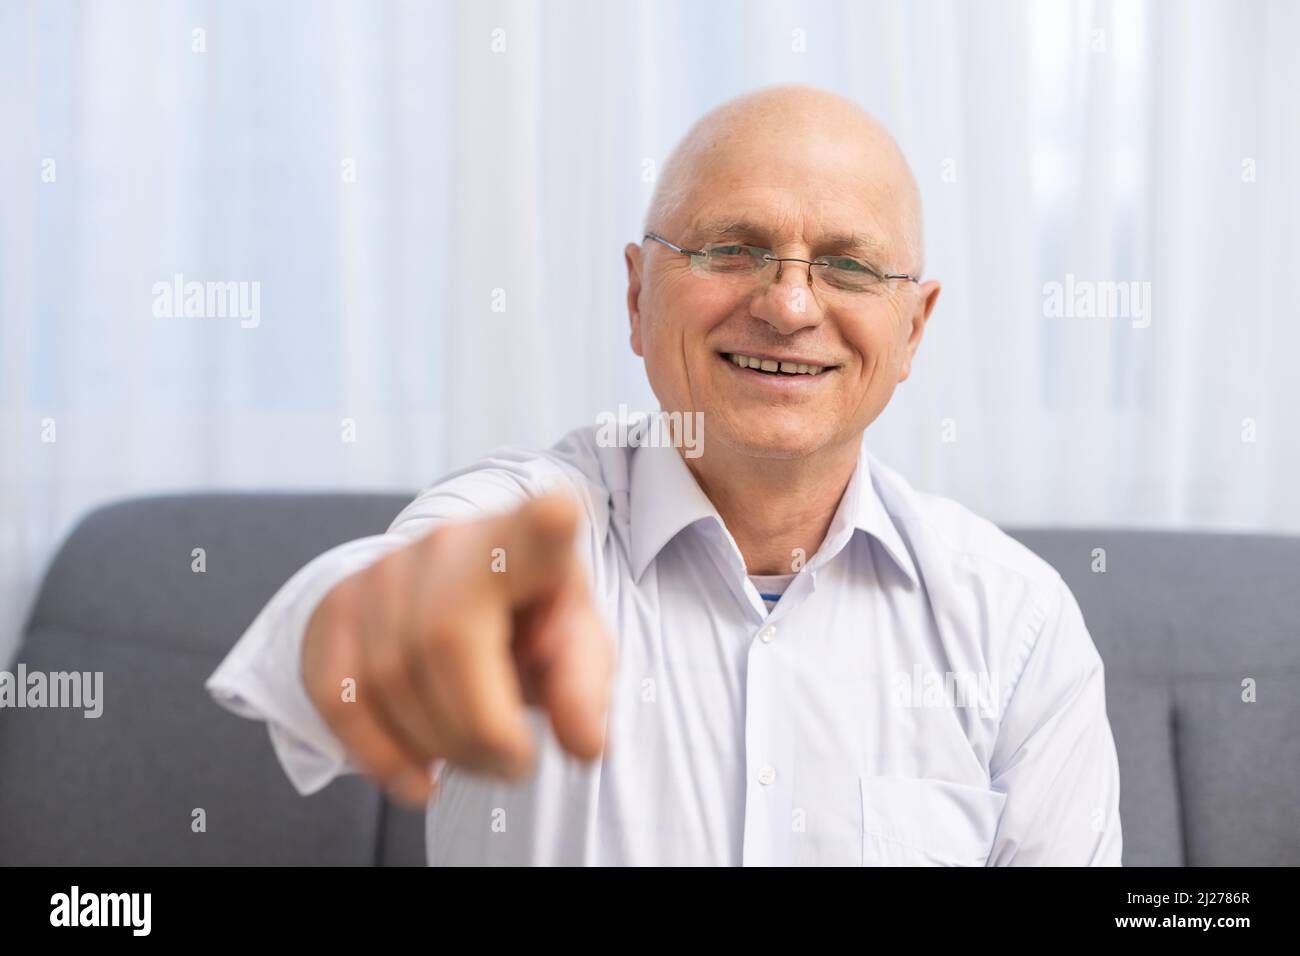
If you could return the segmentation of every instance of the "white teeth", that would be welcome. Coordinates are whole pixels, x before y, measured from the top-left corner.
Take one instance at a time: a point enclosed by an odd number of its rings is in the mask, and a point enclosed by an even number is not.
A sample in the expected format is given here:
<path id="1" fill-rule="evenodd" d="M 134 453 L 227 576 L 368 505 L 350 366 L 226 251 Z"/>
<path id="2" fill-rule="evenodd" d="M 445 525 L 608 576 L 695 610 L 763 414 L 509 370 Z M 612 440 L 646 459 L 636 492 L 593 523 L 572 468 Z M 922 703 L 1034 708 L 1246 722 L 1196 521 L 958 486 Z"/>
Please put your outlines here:
<path id="1" fill-rule="evenodd" d="M 732 353 L 729 357 L 731 361 L 739 367 L 756 369 L 768 372 L 780 372 L 786 374 L 802 374 L 817 375 L 823 371 L 825 367 L 792 362 L 777 362 L 776 360 L 764 359 Z"/>

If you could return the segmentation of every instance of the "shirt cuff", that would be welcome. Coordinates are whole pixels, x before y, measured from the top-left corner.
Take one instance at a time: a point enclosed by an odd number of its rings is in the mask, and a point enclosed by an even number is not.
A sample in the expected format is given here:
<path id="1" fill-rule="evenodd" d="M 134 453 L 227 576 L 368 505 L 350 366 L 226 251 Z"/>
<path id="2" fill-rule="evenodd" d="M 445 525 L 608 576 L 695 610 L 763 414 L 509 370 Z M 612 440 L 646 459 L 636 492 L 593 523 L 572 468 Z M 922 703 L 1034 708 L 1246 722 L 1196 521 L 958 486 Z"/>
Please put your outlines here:
<path id="1" fill-rule="evenodd" d="M 357 772 L 340 741 L 332 734 L 307 694 L 301 671 L 301 651 L 307 625 L 319 602 L 339 582 L 408 542 L 406 537 L 389 534 L 352 541 L 323 554 L 301 569 L 270 601 L 204 685 L 218 705 L 242 717 L 266 721 L 272 746 L 284 771 L 301 795 L 317 793 L 339 774 Z"/>

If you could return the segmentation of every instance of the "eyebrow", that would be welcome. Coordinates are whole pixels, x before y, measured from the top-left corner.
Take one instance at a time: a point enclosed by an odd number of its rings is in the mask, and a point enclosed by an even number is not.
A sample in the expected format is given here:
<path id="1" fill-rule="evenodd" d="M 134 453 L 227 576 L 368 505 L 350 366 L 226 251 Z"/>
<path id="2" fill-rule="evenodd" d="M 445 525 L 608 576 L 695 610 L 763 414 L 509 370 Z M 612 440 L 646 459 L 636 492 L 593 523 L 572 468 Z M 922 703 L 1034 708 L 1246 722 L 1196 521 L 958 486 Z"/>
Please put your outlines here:
<path id="1" fill-rule="evenodd" d="M 866 233 L 852 231 L 823 234 L 813 244 L 814 255 L 819 255 L 818 250 L 830 250 L 837 253 L 858 255 L 871 261 L 879 261 L 885 257 L 886 251 L 882 243 Z M 769 232 L 765 227 L 744 219 L 720 219 L 705 221 L 694 228 L 692 234 L 701 238 L 699 243 L 704 244 L 721 239 L 743 237 L 768 242 Z"/>

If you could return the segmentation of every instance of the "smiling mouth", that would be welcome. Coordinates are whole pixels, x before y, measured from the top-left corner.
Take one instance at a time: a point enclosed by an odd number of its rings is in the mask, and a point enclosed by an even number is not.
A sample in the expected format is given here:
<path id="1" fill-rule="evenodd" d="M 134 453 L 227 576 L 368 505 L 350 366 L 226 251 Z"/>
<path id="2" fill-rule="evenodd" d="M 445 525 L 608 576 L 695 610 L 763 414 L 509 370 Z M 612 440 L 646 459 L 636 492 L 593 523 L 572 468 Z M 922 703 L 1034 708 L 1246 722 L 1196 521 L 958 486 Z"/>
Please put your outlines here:
<path id="1" fill-rule="evenodd" d="M 834 370 L 835 366 L 826 366 L 776 360 L 746 355 L 741 353 L 724 353 L 718 355 L 739 368 L 779 377 L 819 376 Z"/>

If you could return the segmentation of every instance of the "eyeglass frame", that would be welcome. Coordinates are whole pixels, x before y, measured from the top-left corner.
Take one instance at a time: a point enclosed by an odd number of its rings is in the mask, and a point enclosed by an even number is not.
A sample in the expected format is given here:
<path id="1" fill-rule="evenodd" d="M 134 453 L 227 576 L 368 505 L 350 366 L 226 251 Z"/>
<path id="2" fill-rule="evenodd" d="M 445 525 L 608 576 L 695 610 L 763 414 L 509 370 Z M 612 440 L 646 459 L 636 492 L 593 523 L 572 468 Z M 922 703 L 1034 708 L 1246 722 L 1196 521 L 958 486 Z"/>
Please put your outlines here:
<path id="1" fill-rule="evenodd" d="M 654 232 L 646 232 L 643 237 L 643 241 L 652 240 L 662 244 L 675 252 L 692 257 L 707 255 L 707 250 L 692 250 L 681 247 Z M 770 249 L 765 251 L 764 262 L 775 262 L 796 261 L 808 264 L 808 280 L 812 283 L 812 265 L 830 265 L 825 256 L 810 260 L 794 257 L 777 257 L 772 255 Z M 897 273 L 880 273 L 869 264 L 850 256 L 846 256 L 858 262 L 880 281 L 896 279 L 904 279 L 920 285 L 920 278 L 909 274 Z M 735 245 L 747 245 L 742 242 Z"/>

